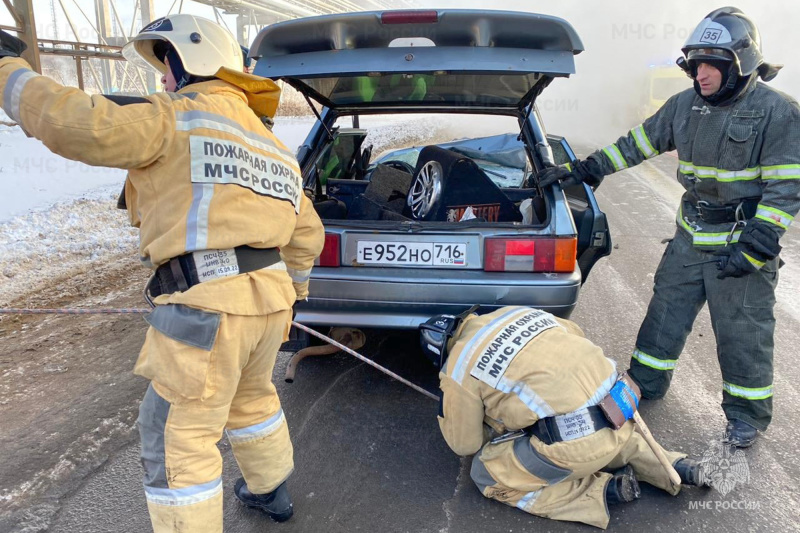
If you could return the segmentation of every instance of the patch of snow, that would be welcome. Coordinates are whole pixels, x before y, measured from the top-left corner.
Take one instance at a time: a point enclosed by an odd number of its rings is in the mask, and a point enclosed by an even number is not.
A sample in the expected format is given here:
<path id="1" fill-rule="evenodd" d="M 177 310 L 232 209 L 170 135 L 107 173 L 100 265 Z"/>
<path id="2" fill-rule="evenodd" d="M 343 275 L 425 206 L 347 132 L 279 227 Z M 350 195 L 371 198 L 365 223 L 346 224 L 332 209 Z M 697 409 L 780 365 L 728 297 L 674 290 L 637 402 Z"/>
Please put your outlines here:
<path id="1" fill-rule="evenodd" d="M 126 214 L 116 209 L 117 187 L 90 190 L 77 199 L 54 203 L 47 209 L 38 209 L 0 222 L 0 249 L 4 250 L 0 258 L 0 302 L 7 303 L 14 298 L 48 281 L 114 255 L 125 254 L 137 258 L 138 230 L 129 227 Z M 2 182 L 1 189 L 7 189 Z"/>
<path id="2" fill-rule="evenodd" d="M 63 158 L 54 154 L 38 140 L 26 136 L 18 126 L 12 127 L 0 126 L 0 186 L 2 190 L 0 197 L 0 223 L 34 209 L 46 208 L 58 201 L 78 198 L 86 192 L 101 187 L 115 186 L 117 193 L 121 190 L 126 174 L 123 170 L 95 167 Z"/>
<path id="3" fill-rule="evenodd" d="M 312 127 L 316 121 L 316 117 L 278 117 L 273 128 L 273 132 L 284 144 L 290 151 L 295 152 L 307 137 Z"/>

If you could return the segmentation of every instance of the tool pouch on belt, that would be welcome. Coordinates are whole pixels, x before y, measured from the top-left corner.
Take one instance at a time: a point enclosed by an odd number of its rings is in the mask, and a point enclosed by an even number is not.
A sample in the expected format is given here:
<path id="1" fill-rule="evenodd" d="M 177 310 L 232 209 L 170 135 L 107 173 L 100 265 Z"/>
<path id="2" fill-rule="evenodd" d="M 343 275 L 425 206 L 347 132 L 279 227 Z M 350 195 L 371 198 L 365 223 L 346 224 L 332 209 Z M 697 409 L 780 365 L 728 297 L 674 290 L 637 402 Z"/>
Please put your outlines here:
<path id="1" fill-rule="evenodd" d="M 623 373 L 613 387 L 607 396 L 602 399 L 598 405 L 603 413 L 614 429 L 618 429 L 622 427 L 626 421 L 632 419 L 635 411 L 637 410 L 641 394 L 639 387 L 627 374 Z"/>

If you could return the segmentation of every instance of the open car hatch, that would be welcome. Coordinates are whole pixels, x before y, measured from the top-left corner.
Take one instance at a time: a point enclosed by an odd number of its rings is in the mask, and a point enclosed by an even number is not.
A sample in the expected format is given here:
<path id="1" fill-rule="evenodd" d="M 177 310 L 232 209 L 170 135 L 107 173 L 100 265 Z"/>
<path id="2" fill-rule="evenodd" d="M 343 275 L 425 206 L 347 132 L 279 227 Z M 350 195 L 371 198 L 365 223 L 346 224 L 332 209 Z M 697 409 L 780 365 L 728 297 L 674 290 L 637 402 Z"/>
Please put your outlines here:
<path id="1" fill-rule="evenodd" d="M 254 74 L 273 79 L 283 79 L 300 91 L 329 108 L 345 111 L 461 106 L 470 108 L 519 109 L 528 104 L 555 77 L 565 77 L 575 72 L 574 55 L 584 50 L 581 41 L 571 24 L 560 18 L 529 13 L 477 10 L 437 10 L 348 13 L 291 20 L 271 25 L 260 32 L 251 49 L 251 55 L 258 60 Z"/>

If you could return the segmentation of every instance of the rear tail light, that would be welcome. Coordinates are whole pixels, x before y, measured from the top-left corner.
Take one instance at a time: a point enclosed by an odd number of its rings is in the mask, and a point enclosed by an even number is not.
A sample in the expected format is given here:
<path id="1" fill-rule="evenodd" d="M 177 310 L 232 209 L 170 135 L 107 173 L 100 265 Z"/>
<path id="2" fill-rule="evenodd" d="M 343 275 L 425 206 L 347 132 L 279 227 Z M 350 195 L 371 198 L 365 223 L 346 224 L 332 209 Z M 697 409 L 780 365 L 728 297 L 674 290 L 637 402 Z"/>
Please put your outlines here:
<path id="1" fill-rule="evenodd" d="M 434 10 L 416 10 L 414 11 L 393 11 L 381 13 L 381 24 L 405 24 L 438 23 L 438 12 Z"/>
<path id="2" fill-rule="evenodd" d="M 534 239 L 498 238 L 490 238 L 485 240 L 484 256 L 484 271 L 551 272 L 573 272 L 575 267 L 577 244 L 576 238 L 538 238 Z"/>
<path id="3" fill-rule="evenodd" d="M 338 234 L 334 234 L 326 233 L 323 250 L 315 263 L 316 266 L 327 267 L 340 267 L 340 238 Z"/>

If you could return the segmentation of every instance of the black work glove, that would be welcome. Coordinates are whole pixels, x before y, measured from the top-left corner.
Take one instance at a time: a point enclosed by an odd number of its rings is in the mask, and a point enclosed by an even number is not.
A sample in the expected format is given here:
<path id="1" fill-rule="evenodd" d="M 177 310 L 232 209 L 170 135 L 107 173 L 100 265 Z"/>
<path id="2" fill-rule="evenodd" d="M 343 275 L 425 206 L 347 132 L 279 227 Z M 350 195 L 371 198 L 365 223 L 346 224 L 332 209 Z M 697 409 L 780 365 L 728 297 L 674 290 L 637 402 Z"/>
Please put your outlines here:
<path id="1" fill-rule="evenodd" d="M 779 235 L 772 224 L 753 219 L 749 221 L 742 232 L 738 242 L 748 246 L 756 253 L 761 255 L 768 260 L 775 259 L 780 253 L 782 249 L 779 243 Z"/>
<path id="2" fill-rule="evenodd" d="M 586 183 L 594 189 L 600 185 L 604 177 L 600 163 L 590 158 L 582 161 L 576 161 L 571 164 L 572 171 L 568 170 L 565 166 L 551 167 L 544 169 L 539 175 L 539 185 L 543 188 L 551 185 L 557 181 L 561 181 L 561 187 L 565 188 L 582 183 Z"/>
<path id="3" fill-rule="evenodd" d="M 776 231 L 772 230 L 768 225 L 757 221 L 751 220 L 743 230 L 738 242 L 728 246 L 714 255 L 720 256 L 719 267 L 721 271 L 718 275 L 718 279 L 723 279 L 727 277 L 739 278 L 757 272 L 760 268 L 753 264 L 746 256 L 748 256 L 758 262 L 763 263 L 776 258 L 782 249 L 778 242 L 779 237 Z"/>
<path id="4" fill-rule="evenodd" d="M 0 30 L 0 58 L 5 57 L 20 57 L 23 52 L 27 49 L 27 45 L 21 40 L 2 30 Z"/>
<path id="5" fill-rule="evenodd" d="M 744 253 L 756 259 L 752 252 L 746 245 L 734 243 L 715 253 L 714 255 L 719 257 L 718 269 L 720 270 L 717 276 L 718 279 L 724 279 L 728 277 L 740 278 L 758 271 L 759 269 L 745 257 Z"/>

